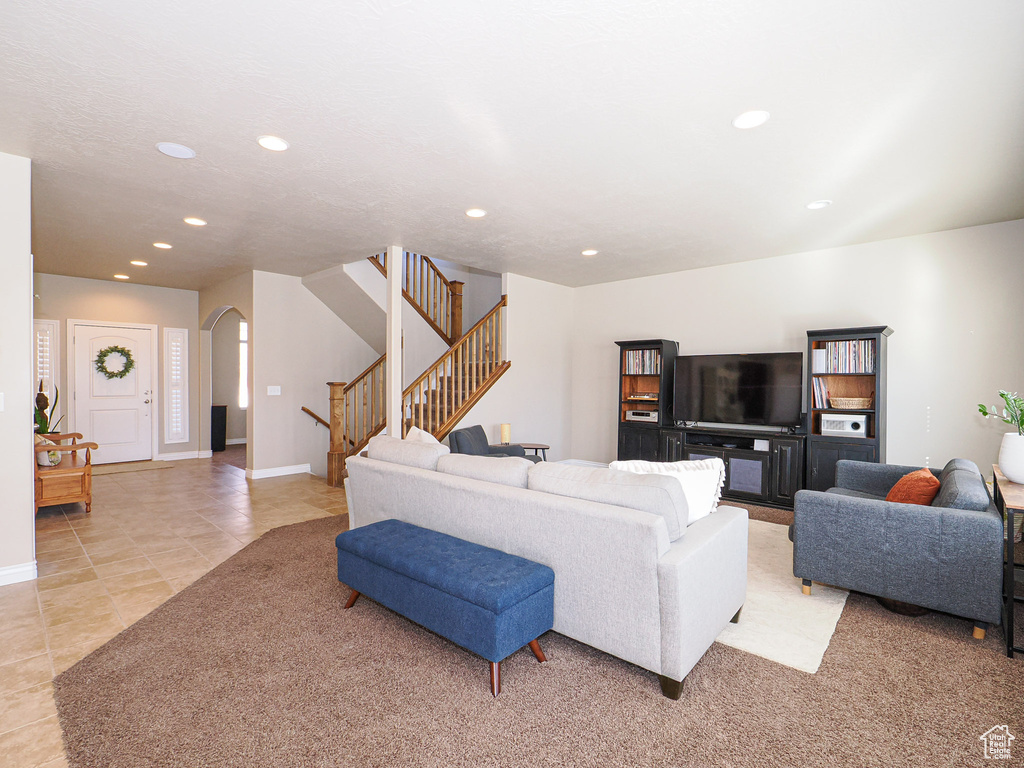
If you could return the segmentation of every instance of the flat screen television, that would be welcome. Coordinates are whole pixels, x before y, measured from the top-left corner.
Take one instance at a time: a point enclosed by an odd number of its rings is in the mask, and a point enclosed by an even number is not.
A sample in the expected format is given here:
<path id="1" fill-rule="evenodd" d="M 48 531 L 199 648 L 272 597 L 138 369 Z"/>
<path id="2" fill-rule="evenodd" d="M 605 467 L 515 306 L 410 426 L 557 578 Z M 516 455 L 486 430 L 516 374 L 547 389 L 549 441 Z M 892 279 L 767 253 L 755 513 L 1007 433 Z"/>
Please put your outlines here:
<path id="1" fill-rule="evenodd" d="M 733 354 L 680 356 L 675 359 L 673 413 L 675 421 L 786 427 L 795 427 L 801 425 L 802 383 L 802 353 Z"/>

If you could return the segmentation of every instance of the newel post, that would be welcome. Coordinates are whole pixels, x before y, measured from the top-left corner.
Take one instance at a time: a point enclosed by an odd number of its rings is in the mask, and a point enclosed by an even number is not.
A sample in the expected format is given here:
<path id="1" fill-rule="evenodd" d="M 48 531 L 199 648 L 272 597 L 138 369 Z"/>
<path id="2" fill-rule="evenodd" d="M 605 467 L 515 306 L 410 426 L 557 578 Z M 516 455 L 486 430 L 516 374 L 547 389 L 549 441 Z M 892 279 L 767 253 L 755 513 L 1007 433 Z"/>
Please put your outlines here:
<path id="1" fill-rule="evenodd" d="M 342 485 L 346 453 L 345 438 L 346 427 L 345 422 L 344 393 L 346 382 L 327 382 L 330 389 L 330 443 L 327 462 L 328 484 L 333 487 L 338 487 Z"/>
<path id="2" fill-rule="evenodd" d="M 450 325 L 451 343 L 453 343 L 462 337 L 463 290 L 464 282 L 460 281 L 451 281 Z"/>

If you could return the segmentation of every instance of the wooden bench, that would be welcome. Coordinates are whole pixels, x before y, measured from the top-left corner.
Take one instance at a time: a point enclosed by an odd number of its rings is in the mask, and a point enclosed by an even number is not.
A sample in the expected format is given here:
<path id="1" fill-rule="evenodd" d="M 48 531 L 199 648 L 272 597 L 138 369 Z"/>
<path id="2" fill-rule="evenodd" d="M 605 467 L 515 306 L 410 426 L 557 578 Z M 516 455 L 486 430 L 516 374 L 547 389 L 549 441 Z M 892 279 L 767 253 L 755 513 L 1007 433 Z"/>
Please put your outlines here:
<path id="1" fill-rule="evenodd" d="M 36 460 L 35 471 L 35 509 L 37 514 L 40 507 L 71 503 L 84 502 L 87 513 L 91 512 L 92 478 L 91 450 L 99 448 L 95 442 L 77 442 L 84 437 L 80 433 L 46 434 L 44 436 L 55 445 L 35 445 L 35 454 L 57 451 L 63 454 L 61 462 L 54 466 L 42 466 Z M 70 444 L 62 444 L 63 440 L 71 440 Z"/>
<path id="2" fill-rule="evenodd" d="M 492 695 L 497 696 L 501 691 L 500 661 L 527 644 L 540 663 L 546 660 L 537 639 L 553 626 L 554 571 L 546 565 L 391 518 L 338 534 L 338 579 L 353 589 L 345 608 L 351 608 L 361 593 L 416 623 L 489 660 Z"/>

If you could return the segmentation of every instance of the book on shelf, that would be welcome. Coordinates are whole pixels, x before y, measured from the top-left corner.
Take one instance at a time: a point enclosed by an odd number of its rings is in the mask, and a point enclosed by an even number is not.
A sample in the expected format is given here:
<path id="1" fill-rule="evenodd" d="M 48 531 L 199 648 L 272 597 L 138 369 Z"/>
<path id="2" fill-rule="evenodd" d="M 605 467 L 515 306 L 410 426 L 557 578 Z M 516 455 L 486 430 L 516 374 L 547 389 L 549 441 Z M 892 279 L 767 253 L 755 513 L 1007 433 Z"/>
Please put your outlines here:
<path id="1" fill-rule="evenodd" d="M 823 349 L 816 349 L 812 351 L 812 373 L 844 373 L 873 374 L 875 365 L 875 339 L 859 339 L 844 341 L 826 341 Z"/>
<path id="2" fill-rule="evenodd" d="M 824 379 L 818 378 L 812 379 L 812 390 L 814 406 L 815 409 L 822 409 L 827 408 L 828 402 L 828 391 Z"/>
<path id="3" fill-rule="evenodd" d="M 661 375 L 661 352 L 657 349 L 630 349 L 624 351 L 624 374 L 631 375 Z"/>

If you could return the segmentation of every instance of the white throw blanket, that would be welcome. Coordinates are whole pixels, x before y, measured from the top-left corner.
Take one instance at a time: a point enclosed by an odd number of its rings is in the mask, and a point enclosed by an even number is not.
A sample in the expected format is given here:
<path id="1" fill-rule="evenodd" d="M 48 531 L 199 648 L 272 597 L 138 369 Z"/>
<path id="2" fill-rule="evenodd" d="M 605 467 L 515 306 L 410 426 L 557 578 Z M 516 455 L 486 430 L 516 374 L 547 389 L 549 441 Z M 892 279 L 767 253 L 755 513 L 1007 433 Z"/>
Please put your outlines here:
<path id="1" fill-rule="evenodd" d="M 711 513 L 717 508 L 725 480 L 725 464 L 719 457 L 695 461 L 665 462 L 652 462 L 639 460 L 611 462 L 610 468 L 640 474 L 666 474 L 675 477 L 680 484 L 687 500 L 689 525 Z"/>

